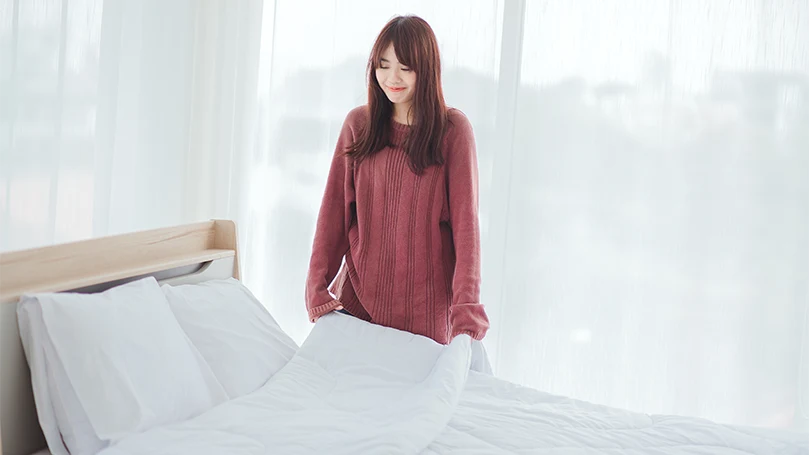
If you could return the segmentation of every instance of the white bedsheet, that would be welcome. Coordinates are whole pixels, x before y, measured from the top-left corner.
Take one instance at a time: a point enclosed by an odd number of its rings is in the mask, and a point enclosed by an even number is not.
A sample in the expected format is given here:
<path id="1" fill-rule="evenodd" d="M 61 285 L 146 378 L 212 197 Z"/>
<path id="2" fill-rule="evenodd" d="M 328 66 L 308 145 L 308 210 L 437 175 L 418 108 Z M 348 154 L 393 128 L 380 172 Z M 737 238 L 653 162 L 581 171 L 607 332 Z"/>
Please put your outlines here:
<path id="1" fill-rule="evenodd" d="M 724 426 L 701 419 L 669 416 L 653 416 L 616 409 L 543 393 L 533 389 L 518 386 L 487 375 L 471 372 L 455 413 L 445 430 L 422 454 L 428 455 L 456 453 L 467 455 L 527 454 L 582 455 L 586 454 L 631 455 L 705 454 L 720 455 L 764 454 L 771 455 L 809 455 L 809 434 L 801 434 Z"/>
<path id="2" fill-rule="evenodd" d="M 513 385 L 481 373 L 470 372 L 470 338 L 461 336 L 446 348 L 424 338 L 377 326 L 337 313 L 321 318 L 293 360 L 258 391 L 219 406 L 191 420 L 128 437 L 103 451 L 102 455 L 315 454 L 498 454 L 502 453 L 539 454 L 748 454 L 809 455 L 809 436 L 779 437 L 750 433 L 700 420 L 671 417 L 652 417 L 558 397 Z"/>

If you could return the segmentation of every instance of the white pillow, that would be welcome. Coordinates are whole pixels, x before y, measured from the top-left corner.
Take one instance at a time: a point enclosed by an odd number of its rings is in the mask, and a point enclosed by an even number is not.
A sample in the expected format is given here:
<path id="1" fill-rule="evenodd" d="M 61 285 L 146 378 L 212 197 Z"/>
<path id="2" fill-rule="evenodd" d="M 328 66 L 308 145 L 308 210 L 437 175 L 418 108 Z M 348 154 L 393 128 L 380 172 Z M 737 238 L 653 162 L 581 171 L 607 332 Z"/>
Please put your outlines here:
<path id="1" fill-rule="evenodd" d="M 204 358 L 231 398 L 236 398 L 257 390 L 292 358 L 299 346 L 284 332 L 266 309 L 240 281 L 231 278 L 222 280 L 212 280 L 198 284 L 174 286 L 166 285 L 162 286 L 171 308 L 184 331 Z"/>
<path id="2" fill-rule="evenodd" d="M 46 333 L 41 308 L 36 298 L 24 297 L 18 304 L 18 320 L 21 336 L 30 368 L 37 412 L 42 429 L 49 447 L 53 455 L 63 455 L 68 453 L 75 455 L 94 454 L 105 448 L 108 444 L 97 437 L 73 389 Z"/>
<path id="3" fill-rule="evenodd" d="M 45 437 L 46 442 L 53 455 L 64 455 L 68 453 L 59 430 L 49 383 L 49 371 L 42 341 L 45 337 L 40 310 L 34 299 L 22 298 L 17 307 L 18 323 L 22 345 L 29 367 L 35 404 L 39 423 Z"/>
<path id="4" fill-rule="evenodd" d="M 46 336 L 43 344 L 48 365 L 48 383 L 54 410 L 62 439 L 70 455 L 94 455 L 109 445 L 109 441 L 102 441 L 96 434 L 88 418 L 87 414 L 81 404 L 60 360 L 57 355 L 54 346 Z"/>
<path id="5" fill-rule="evenodd" d="M 96 294 L 81 294 L 65 293 L 37 295 L 48 336 L 87 417 L 99 439 L 115 441 L 129 434 L 194 417 L 227 399 L 225 392 L 207 365 L 185 335 L 174 316 L 162 291 L 152 276 Z"/>

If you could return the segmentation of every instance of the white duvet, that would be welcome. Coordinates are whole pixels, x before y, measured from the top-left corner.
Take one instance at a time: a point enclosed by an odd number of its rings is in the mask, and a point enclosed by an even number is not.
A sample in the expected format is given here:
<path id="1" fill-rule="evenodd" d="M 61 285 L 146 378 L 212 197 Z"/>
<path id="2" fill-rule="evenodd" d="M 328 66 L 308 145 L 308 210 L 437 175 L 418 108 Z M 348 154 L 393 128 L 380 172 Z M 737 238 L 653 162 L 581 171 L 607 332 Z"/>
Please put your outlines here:
<path id="1" fill-rule="evenodd" d="M 470 338 L 458 337 L 448 346 L 441 346 L 425 338 L 377 326 L 336 312 L 322 317 L 294 358 L 256 392 L 222 404 L 190 420 L 127 437 L 103 451 L 102 455 L 315 454 L 495 454 L 506 453 L 537 454 L 752 454 L 809 455 L 809 436 L 760 434 L 694 419 L 649 416 L 602 407 L 522 388 L 470 370 Z"/>

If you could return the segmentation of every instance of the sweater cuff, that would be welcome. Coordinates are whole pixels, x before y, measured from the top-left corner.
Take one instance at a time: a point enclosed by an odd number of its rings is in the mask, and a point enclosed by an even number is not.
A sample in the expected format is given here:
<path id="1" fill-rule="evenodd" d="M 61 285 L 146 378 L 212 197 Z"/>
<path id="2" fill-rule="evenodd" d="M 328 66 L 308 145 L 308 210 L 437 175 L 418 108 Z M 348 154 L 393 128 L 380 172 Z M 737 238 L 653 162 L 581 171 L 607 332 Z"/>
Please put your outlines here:
<path id="1" fill-rule="evenodd" d="M 343 309 L 342 303 L 336 300 L 333 300 L 325 304 L 309 309 L 308 312 L 310 322 L 314 323 L 318 318 L 326 314 L 335 310 Z"/>
<path id="2" fill-rule="evenodd" d="M 471 338 L 475 340 L 480 341 L 484 338 L 486 332 L 485 331 L 481 332 L 475 332 L 467 330 L 459 330 L 461 331 L 453 332 L 451 339 L 454 339 L 456 336 L 461 335 L 467 335 L 471 337 Z"/>
<path id="3" fill-rule="evenodd" d="M 461 303 L 450 306 L 450 325 L 452 338 L 459 334 L 466 334 L 475 340 L 481 341 L 485 336 L 489 327 L 489 321 L 483 305 L 479 303 Z"/>

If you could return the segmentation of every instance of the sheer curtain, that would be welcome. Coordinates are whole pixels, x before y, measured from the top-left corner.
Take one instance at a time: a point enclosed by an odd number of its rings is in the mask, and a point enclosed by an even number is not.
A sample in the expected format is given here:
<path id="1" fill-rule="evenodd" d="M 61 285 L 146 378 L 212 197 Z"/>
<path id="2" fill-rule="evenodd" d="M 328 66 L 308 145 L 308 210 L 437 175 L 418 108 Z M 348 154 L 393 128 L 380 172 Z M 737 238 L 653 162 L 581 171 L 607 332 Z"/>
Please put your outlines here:
<path id="1" fill-rule="evenodd" d="M 430 21 L 441 43 L 448 103 L 465 111 L 475 126 L 480 160 L 484 269 L 483 298 L 494 324 L 486 343 L 500 377 L 550 392 L 643 412 L 694 415 L 729 423 L 809 430 L 809 62 L 809 0 L 656 0 L 476 0 L 465 2 L 395 1 L 57 0 L 0 0 L 0 248 L 6 250 L 216 217 L 231 217 L 239 221 L 244 280 L 298 342 L 310 331 L 303 304 L 303 287 L 317 212 L 334 143 L 346 111 L 365 101 L 364 64 L 376 33 L 393 14 L 416 13 Z"/>
<path id="2" fill-rule="evenodd" d="M 703 416 L 727 422 L 778 427 L 806 425 L 808 387 L 806 339 L 809 291 L 809 1 L 650 2 L 621 0 L 570 2 L 526 1 L 519 89 L 508 177 L 502 231 L 503 263 L 498 335 L 495 339 L 499 374 L 543 389 L 632 409 Z"/>
<path id="3" fill-rule="evenodd" d="M 232 158 L 254 135 L 242 130 L 255 123 L 250 116 L 255 109 L 262 1 L 126 0 L 0 0 L 0 250 L 18 249 L 175 224 L 227 215 L 231 205 L 229 189 L 242 162 Z"/>

